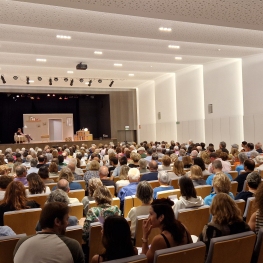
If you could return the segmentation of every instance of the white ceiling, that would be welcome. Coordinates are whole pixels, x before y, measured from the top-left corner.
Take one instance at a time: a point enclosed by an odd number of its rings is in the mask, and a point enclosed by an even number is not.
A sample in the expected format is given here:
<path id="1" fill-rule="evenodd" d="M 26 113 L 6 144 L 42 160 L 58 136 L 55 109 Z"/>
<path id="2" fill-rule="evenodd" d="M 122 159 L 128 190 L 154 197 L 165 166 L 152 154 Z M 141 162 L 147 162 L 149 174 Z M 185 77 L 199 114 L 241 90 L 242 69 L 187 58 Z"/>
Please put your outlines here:
<path id="1" fill-rule="evenodd" d="M 81 92 L 107 89 L 112 78 L 114 82 L 113 89 L 126 89 L 134 88 L 147 81 L 152 80 L 166 73 L 171 73 L 193 65 L 202 65 L 219 59 L 238 58 L 263 53 L 263 0 L 257 0 L 139 0 L 120 0 L 116 1 L 106 0 L 52 0 L 22 1 L 0 0 L 0 73 L 4 75 L 7 82 L 4 86 L 1 82 L 1 90 L 35 90 L 45 92 L 48 85 L 48 90 L 57 90 L 61 87 L 63 91 L 73 92 L 68 82 L 64 82 L 64 77 L 74 78 L 74 92 Z M 86 62 L 89 68 L 85 71 L 76 71 L 75 67 L 78 62 Z M 49 87 L 48 82 L 49 77 L 58 77 L 59 81 Z M 70 40 L 56 39 L 57 34 L 71 36 Z M 173 28 L 171 32 L 163 32 L 159 30 L 160 26 Z M 26 85 L 26 76 L 36 82 Z M 171 44 L 180 46 L 180 49 L 168 49 Z M 36 58 L 45 58 L 48 62 L 36 62 Z M 90 88 L 85 84 L 90 79 L 94 79 Z M 96 50 L 103 51 L 102 55 L 93 54 Z M 114 67 L 114 63 L 122 63 L 123 67 Z M 38 75 L 44 78 L 40 83 L 37 79 Z M 176 55 L 182 57 L 181 61 L 175 60 Z M 100 85 L 96 80 L 100 78 L 104 80 Z M 68 74 L 67 70 L 73 70 L 74 74 Z M 18 80 L 13 80 L 14 75 L 19 76 Z M 84 82 L 80 83 L 78 78 L 84 78 Z M 134 73 L 134 77 L 129 77 L 130 73 Z"/>

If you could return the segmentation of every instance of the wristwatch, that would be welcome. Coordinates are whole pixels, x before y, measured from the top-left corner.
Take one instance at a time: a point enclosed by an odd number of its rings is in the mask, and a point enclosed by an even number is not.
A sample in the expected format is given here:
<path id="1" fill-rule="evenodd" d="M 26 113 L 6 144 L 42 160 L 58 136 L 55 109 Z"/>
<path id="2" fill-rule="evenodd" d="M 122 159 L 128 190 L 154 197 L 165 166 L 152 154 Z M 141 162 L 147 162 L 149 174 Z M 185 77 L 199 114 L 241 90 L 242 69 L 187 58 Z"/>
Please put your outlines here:
<path id="1" fill-rule="evenodd" d="M 142 242 L 145 243 L 149 242 L 148 241 L 148 239 L 146 239 L 142 238 Z"/>

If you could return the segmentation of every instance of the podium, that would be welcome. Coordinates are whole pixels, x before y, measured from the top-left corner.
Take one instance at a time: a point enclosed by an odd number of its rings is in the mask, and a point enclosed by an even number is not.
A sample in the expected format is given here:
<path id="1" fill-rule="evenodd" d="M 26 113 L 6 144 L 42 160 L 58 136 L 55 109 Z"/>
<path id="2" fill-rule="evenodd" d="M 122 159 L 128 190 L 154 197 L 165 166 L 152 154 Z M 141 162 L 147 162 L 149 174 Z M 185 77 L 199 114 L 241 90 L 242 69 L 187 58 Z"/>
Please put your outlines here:
<path id="1" fill-rule="evenodd" d="M 93 135 L 89 133 L 91 132 L 87 131 L 79 130 L 81 131 L 77 131 L 75 136 L 74 137 L 74 141 L 89 141 L 93 140 Z"/>

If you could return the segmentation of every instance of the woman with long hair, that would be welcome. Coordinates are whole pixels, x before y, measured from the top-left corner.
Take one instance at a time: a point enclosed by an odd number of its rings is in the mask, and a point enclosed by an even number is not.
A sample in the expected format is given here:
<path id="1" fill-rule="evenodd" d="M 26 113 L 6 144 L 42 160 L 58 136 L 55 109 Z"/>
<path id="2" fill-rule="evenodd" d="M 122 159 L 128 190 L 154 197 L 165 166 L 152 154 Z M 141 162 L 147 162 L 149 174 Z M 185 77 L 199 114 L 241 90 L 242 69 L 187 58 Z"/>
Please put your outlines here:
<path id="1" fill-rule="evenodd" d="M 211 222 L 204 226 L 203 230 L 198 239 L 202 241 L 206 244 L 207 250 L 208 250 L 210 243 L 211 239 L 217 237 L 245 232 L 246 231 L 250 231 L 250 227 L 243 220 L 240 210 L 235 202 L 228 194 L 224 193 L 218 193 L 214 198 L 211 206 L 210 207 L 210 212 L 213 217 Z"/>
<path id="2" fill-rule="evenodd" d="M 203 206 L 204 202 L 201 196 L 197 196 L 196 191 L 194 187 L 194 185 L 192 181 L 189 177 L 185 176 L 184 176 L 179 179 L 179 185 L 181 193 L 181 196 L 179 200 L 175 204 L 173 208 L 175 215 L 177 214 L 179 209 L 180 209 L 195 207 Z"/>
<path id="3" fill-rule="evenodd" d="M 126 220 L 126 219 L 120 216 L 108 216 L 105 220 L 103 227 L 102 234 L 102 243 L 105 249 L 104 253 L 99 255 L 95 255 L 92 259 L 91 263 L 103 262 L 133 256 L 138 254 L 137 248 L 133 246 L 131 239 L 131 235 L 129 225 Z"/>
<path id="4" fill-rule="evenodd" d="M 176 160 L 174 163 L 173 168 L 173 172 L 168 172 L 168 173 L 170 177 L 170 179 L 175 179 L 186 174 L 185 170 L 184 169 L 184 163 L 182 161 Z"/>
<path id="5" fill-rule="evenodd" d="M 172 207 L 174 202 L 169 199 L 163 199 L 158 199 L 153 201 L 150 208 L 149 212 L 150 214 L 148 219 L 143 221 L 143 227 L 142 250 L 142 254 L 145 254 L 147 257 L 148 263 L 152 263 L 154 259 L 154 255 L 156 250 L 158 250 L 177 246 L 192 243 L 192 238 L 187 230 L 179 221 L 175 219 L 174 213 Z M 161 234 L 158 235 L 153 238 L 150 248 L 148 242 L 148 238 L 151 232 L 152 228 L 158 228 L 161 230 Z"/>
<path id="6" fill-rule="evenodd" d="M 130 167 L 126 165 L 122 165 L 120 169 L 119 180 L 120 178 L 120 180 L 116 182 L 116 186 L 117 192 L 118 193 L 120 189 L 120 187 L 123 187 L 129 184 L 130 183 L 128 179 L 128 174 Z"/>
<path id="7" fill-rule="evenodd" d="M 191 166 L 189 175 L 191 179 L 193 182 L 194 186 L 202 185 L 206 185 L 206 182 L 203 177 L 202 169 L 198 165 L 195 165 Z"/>
<path id="8" fill-rule="evenodd" d="M 202 173 L 204 176 L 212 174 L 206 169 L 206 168 L 204 160 L 200 157 L 197 157 L 193 159 L 194 163 L 194 165 L 197 165 L 201 168 L 202 172 Z"/>
<path id="9" fill-rule="evenodd" d="M 45 186 L 44 182 L 43 182 L 38 174 L 34 173 L 30 173 L 27 177 L 28 185 L 28 190 L 26 190 L 27 194 L 33 195 L 34 194 L 45 194 L 43 193 L 49 194 L 50 192 L 50 188 L 47 186 Z"/>
<path id="10" fill-rule="evenodd" d="M 24 185 L 21 182 L 17 181 L 12 181 L 7 187 L 3 201 L 1 202 L 0 209 L 0 226 L 4 225 L 3 219 L 4 215 L 5 212 L 24 209 L 32 208 L 36 208 L 40 207 L 40 205 L 34 201 L 28 201 L 27 199 Z"/>

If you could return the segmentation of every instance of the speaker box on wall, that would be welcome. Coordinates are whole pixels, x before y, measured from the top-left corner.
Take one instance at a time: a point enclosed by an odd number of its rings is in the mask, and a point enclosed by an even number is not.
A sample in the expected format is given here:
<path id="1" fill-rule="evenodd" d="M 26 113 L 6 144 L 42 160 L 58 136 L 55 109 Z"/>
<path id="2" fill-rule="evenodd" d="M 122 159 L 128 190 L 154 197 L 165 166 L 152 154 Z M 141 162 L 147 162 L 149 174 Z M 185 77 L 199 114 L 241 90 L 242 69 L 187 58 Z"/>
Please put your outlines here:
<path id="1" fill-rule="evenodd" d="M 208 113 L 213 113 L 213 104 L 208 104 Z"/>
<path id="2" fill-rule="evenodd" d="M 161 112 L 158 112 L 158 120 L 162 119 L 161 118 Z"/>

